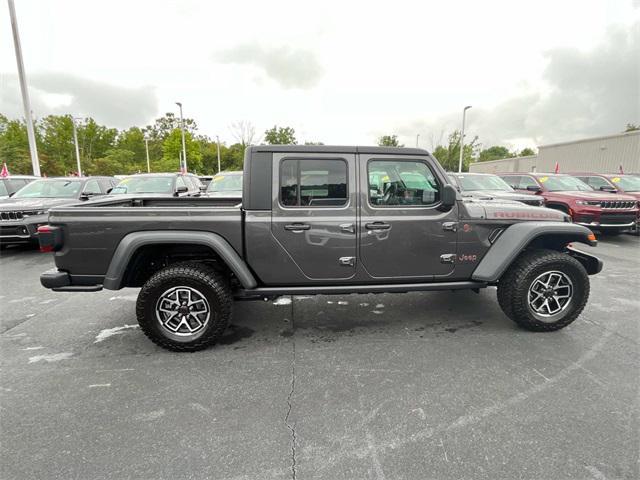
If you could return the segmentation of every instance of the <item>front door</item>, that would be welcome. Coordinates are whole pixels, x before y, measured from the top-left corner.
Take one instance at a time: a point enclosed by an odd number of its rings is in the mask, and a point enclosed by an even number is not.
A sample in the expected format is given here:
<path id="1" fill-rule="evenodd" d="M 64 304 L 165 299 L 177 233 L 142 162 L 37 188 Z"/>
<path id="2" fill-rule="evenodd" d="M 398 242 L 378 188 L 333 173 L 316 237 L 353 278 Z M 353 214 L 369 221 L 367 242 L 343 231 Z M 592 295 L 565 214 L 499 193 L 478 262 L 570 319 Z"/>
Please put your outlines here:
<path id="1" fill-rule="evenodd" d="M 274 238 L 307 280 L 344 280 L 355 276 L 356 254 L 356 181 L 355 154 L 296 154 L 275 153 L 273 164 L 274 193 L 273 198 L 271 232 Z"/>
<path id="2" fill-rule="evenodd" d="M 445 181 L 441 172 L 430 157 L 417 157 L 360 155 L 361 216 L 359 224 L 360 240 L 360 256 L 363 266 L 371 277 L 378 279 L 418 281 L 450 276 L 455 268 L 457 240 L 457 206 L 442 210 L 440 196 Z"/>

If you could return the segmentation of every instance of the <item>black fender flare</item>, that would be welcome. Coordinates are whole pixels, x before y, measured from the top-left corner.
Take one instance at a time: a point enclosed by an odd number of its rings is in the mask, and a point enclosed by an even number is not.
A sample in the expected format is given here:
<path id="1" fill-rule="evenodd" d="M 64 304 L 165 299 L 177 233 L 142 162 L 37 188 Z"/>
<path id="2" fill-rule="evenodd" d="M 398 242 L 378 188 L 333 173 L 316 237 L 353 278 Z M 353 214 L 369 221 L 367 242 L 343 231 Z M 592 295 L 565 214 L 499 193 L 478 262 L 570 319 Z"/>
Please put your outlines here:
<path id="1" fill-rule="evenodd" d="M 597 243 L 592 232 L 586 227 L 571 223 L 549 222 L 521 222 L 510 226 L 500 235 L 485 255 L 472 274 L 472 281 L 496 282 L 523 250 L 539 239 L 545 238 L 555 245 L 557 249 L 565 249 L 568 244 L 572 242 L 583 243 L 594 247 Z M 599 263 L 599 269 L 589 272 L 590 274 L 597 273 L 601 270 L 602 264 L 600 260 L 596 259 Z M 582 254 L 588 257 L 596 258 L 586 254 Z"/>
<path id="2" fill-rule="evenodd" d="M 218 254 L 238 279 L 245 289 L 251 289 L 257 287 L 257 281 L 244 261 L 228 242 L 221 236 L 212 232 L 182 231 L 142 231 L 130 233 L 123 238 L 118 245 L 113 255 L 103 283 L 104 289 L 115 290 L 121 289 L 123 278 L 130 261 L 134 254 L 140 247 L 148 245 L 167 243 L 175 244 L 186 243 L 203 245 L 208 247 Z"/>

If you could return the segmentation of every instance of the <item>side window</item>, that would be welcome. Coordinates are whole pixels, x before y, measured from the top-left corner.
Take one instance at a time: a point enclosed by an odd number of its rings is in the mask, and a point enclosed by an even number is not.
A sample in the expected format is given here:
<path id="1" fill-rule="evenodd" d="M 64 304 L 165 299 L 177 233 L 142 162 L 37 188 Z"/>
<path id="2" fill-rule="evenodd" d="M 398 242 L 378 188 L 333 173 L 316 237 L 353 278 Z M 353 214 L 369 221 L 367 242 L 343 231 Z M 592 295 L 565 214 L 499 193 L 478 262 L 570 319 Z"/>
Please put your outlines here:
<path id="1" fill-rule="evenodd" d="M 190 179 L 194 187 L 194 191 L 196 192 L 200 191 L 200 187 L 202 186 L 202 182 L 201 181 L 198 177 L 192 176 Z"/>
<path id="2" fill-rule="evenodd" d="M 527 190 L 527 187 L 532 186 L 536 187 L 540 186 L 538 184 L 532 177 L 528 176 L 522 176 L 519 183 L 518 188 L 519 189 L 523 190 Z"/>
<path id="3" fill-rule="evenodd" d="M 425 163 L 418 161 L 392 160 L 373 160 L 368 163 L 369 193 L 369 203 L 374 206 L 394 206 L 398 205 L 409 206 L 417 206 L 432 205 L 440 201 L 440 185 L 430 168 Z"/>
<path id="4" fill-rule="evenodd" d="M 187 186 L 182 176 L 178 176 L 177 178 L 176 176 L 176 183 L 175 185 L 176 191 L 181 187 L 187 187 Z"/>
<path id="5" fill-rule="evenodd" d="M 114 188 L 110 179 L 99 179 L 99 183 L 103 192 L 106 193 L 111 189 Z"/>
<path id="6" fill-rule="evenodd" d="M 347 182 L 347 165 L 344 160 L 334 159 L 310 160 L 304 159 L 287 159 L 282 161 L 280 168 L 280 201 L 283 206 L 300 207 L 340 207 L 346 205 L 348 201 Z"/>
<path id="7" fill-rule="evenodd" d="M 195 187 L 191 178 L 192 177 L 186 176 L 182 177 L 182 178 L 187 186 L 189 192 L 193 192 L 195 189 Z"/>
<path id="8" fill-rule="evenodd" d="M 11 179 L 7 181 L 7 182 L 9 189 L 10 192 L 15 192 L 22 188 L 26 183 L 26 181 L 21 179 Z"/>
<path id="9" fill-rule="evenodd" d="M 501 178 L 514 189 L 520 189 L 519 185 L 521 177 L 519 176 L 515 176 L 511 175 L 513 176 L 502 176 Z"/>
<path id="10" fill-rule="evenodd" d="M 83 193 L 88 194 L 96 195 L 100 195 L 103 193 L 102 192 L 99 185 L 97 180 L 96 179 L 92 179 L 87 181 L 84 188 Z"/>
<path id="11" fill-rule="evenodd" d="M 610 184 L 604 179 L 601 177 L 597 177 L 593 176 L 591 177 L 585 177 L 579 178 L 587 183 L 596 190 L 600 190 L 601 187 L 610 188 L 612 188 Z"/>

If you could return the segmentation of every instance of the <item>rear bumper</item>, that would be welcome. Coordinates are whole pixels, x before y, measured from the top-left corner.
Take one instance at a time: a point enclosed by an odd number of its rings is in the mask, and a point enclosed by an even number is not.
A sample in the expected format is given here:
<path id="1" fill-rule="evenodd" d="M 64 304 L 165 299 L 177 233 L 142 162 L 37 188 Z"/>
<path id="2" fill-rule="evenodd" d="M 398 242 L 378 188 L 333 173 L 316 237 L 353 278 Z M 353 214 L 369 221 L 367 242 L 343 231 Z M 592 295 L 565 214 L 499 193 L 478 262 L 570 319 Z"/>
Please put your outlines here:
<path id="1" fill-rule="evenodd" d="M 94 292 L 102 290 L 103 286 L 100 284 L 86 285 L 78 284 L 74 284 L 71 276 L 66 272 L 55 269 L 52 269 L 41 274 L 40 279 L 42 286 L 53 291 L 68 292 Z"/>

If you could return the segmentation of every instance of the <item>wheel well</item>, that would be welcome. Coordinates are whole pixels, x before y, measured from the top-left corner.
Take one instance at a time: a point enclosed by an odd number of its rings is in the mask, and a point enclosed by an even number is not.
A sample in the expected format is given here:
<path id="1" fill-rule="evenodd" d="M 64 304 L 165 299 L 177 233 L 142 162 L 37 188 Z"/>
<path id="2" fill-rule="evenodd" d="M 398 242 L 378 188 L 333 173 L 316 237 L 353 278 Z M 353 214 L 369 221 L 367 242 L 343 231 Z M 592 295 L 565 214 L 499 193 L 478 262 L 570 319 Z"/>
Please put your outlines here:
<path id="1" fill-rule="evenodd" d="M 140 246 L 133 254 L 129 261 L 123 277 L 122 287 L 140 287 L 156 272 L 161 269 L 173 264 L 188 261 L 196 261 L 208 264 L 227 277 L 232 277 L 231 272 L 220 256 L 209 246 L 198 244 L 169 244 L 161 243 Z"/>
<path id="2" fill-rule="evenodd" d="M 577 242 L 576 236 L 573 234 L 565 234 L 552 233 L 541 235 L 535 238 L 527 245 L 526 250 L 543 249 L 547 249 L 560 251 L 564 251 L 567 245 L 572 242 Z"/>

